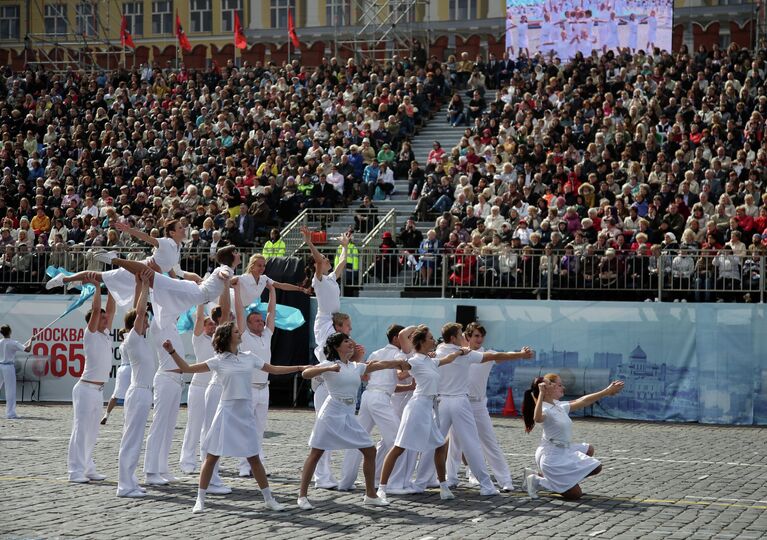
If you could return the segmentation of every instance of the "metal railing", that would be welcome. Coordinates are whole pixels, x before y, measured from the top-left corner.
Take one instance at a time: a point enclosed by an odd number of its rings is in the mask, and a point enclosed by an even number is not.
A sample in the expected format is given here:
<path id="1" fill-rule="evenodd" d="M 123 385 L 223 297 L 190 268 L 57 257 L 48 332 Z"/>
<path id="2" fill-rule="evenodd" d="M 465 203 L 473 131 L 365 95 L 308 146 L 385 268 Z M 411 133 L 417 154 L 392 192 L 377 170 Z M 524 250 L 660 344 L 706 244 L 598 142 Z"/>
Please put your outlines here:
<path id="1" fill-rule="evenodd" d="M 383 291 L 387 295 L 512 298 L 686 301 L 739 301 L 764 302 L 767 289 L 765 258 L 761 253 L 739 257 L 725 254 L 664 251 L 659 255 L 638 255 L 633 252 L 619 252 L 613 257 L 594 251 L 579 255 L 564 251 L 514 251 L 505 246 L 497 252 L 481 254 L 443 251 L 427 254 L 396 248 L 386 253 L 373 245 L 382 234 L 393 227 L 396 220 L 388 214 L 360 244 L 357 267 L 349 262 L 343 282 L 345 294 L 357 294 L 360 289 Z M 47 266 L 61 267 L 70 272 L 107 270 L 111 268 L 94 259 L 95 249 L 73 246 L 63 249 L 41 250 L 9 256 L 8 251 L 0 257 L 0 291 L 33 293 L 44 292 Z M 183 248 L 180 263 L 184 270 L 203 275 L 215 267 L 214 256 L 208 247 L 202 250 Z M 149 248 L 127 247 L 116 249 L 122 258 L 141 259 L 150 253 Z M 237 273 L 244 272 L 251 251 L 243 250 L 242 264 Z M 310 262 L 310 254 L 301 252 L 300 257 Z"/>
<path id="2" fill-rule="evenodd" d="M 335 208 L 331 209 L 317 208 L 304 209 L 298 216 L 282 229 L 280 235 L 286 246 L 286 254 L 289 256 L 294 256 L 298 254 L 304 246 L 304 240 L 300 231 L 301 227 L 306 226 L 317 232 L 324 231 L 334 223 L 338 222 L 342 217 L 349 217 L 353 215 L 348 208 Z M 325 242 L 332 239 L 326 238 Z"/>

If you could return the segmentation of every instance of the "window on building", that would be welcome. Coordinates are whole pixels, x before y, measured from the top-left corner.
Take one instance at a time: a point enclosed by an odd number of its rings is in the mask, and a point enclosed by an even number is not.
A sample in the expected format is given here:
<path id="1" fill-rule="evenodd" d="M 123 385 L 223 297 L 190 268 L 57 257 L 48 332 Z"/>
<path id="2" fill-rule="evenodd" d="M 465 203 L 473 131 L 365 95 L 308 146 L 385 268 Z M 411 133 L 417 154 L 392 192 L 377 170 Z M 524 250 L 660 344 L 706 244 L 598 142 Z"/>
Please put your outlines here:
<path id="1" fill-rule="evenodd" d="M 76 18 L 76 30 L 78 34 L 86 36 L 92 36 L 96 35 L 97 25 L 96 5 L 94 4 L 82 2 L 75 6 Z"/>
<path id="2" fill-rule="evenodd" d="M 243 0 L 222 0 L 222 10 L 221 14 L 222 18 L 221 20 L 222 32 L 234 32 L 234 14 L 236 11 L 240 19 L 240 23 L 244 30 L 247 26 L 247 25 L 243 15 Z"/>
<path id="3" fill-rule="evenodd" d="M 197 33 L 202 32 L 212 32 L 212 0 L 190 0 L 190 14 L 191 32 Z"/>
<path id="4" fill-rule="evenodd" d="M 143 36 L 143 22 L 144 6 L 143 2 L 129 2 L 123 4 L 123 14 L 126 18 L 127 28 L 132 36 Z"/>
<path id="5" fill-rule="evenodd" d="M 44 12 L 44 21 L 45 33 L 49 35 L 62 35 L 66 34 L 68 29 L 67 18 L 67 6 L 63 4 L 46 4 Z"/>
<path id="6" fill-rule="evenodd" d="M 18 39 L 20 36 L 20 9 L 18 5 L 13 6 L 0 6 L 0 40 Z"/>
<path id="7" fill-rule="evenodd" d="M 352 24 L 351 19 L 351 0 L 327 0 L 326 7 L 326 24 L 329 26 L 340 26 Z"/>
<path id="8" fill-rule="evenodd" d="M 449 16 L 450 20 L 465 20 L 476 19 L 477 15 L 477 0 L 449 0 Z"/>
<path id="9" fill-rule="evenodd" d="M 172 2 L 169 0 L 152 1 L 152 34 L 169 34 L 173 33 L 172 6 Z"/>
<path id="10" fill-rule="evenodd" d="M 287 28 L 288 18 L 288 12 L 289 10 L 293 12 L 294 21 L 296 21 L 295 0 L 270 0 L 270 14 L 271 28 Z"/>
<path id="11" fill-rule="evenodd" d="M 398 0 L 390 3 L 390 7 L 396 19 L 393 19 L 399 23 L 412 22 L 416 22 L 416 6 L 414 2 L 403 0 Z"/>

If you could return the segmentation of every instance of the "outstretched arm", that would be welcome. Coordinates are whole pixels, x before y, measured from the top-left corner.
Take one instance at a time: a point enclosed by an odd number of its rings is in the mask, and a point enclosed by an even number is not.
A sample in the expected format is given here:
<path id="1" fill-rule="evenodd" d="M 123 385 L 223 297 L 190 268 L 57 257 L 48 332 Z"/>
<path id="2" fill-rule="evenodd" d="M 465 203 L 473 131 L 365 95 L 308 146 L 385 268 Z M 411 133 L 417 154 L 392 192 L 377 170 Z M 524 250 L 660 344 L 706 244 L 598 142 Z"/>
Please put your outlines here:
<path id="1" fill-rule="evenodd" d="M 410 370 L 410 364 L 404 360 L 383 360 L 381 361 L 377 361 L 367 362 L 365 372 L 366 375 L 373 372 L 385 369 L 391 369 Z M 408 386 L 407 384 L 402 386 Z"/>
<path id="2" fill-rule="evenodd" d="M 535 353 L 531 348 L 526 346 L 519 351 L 501 352 L 487 352 L 483 353 L 482 363 L 487 362 L 494 362 L 516 360 L 530 359 L 534 357 Z"/>
<path id="3" fill-rule="evenodd" d="M 615 395 L 621 391 L 624 386 L 624 382 L 620 380 L 616 380 L 611 383 L 604 389 L 595 393 L 583 396 L 570 402 L 570 410 L 572 411 L 589 406 L 603 397 Z"/>
<path id="4" fill-rule="evenodd" d="M 143 232 L 137 229 L 131 227 L 126 223 L 119 222 L 115 224 L 115 228 L 132 236 L 138 239 L 155 247 L 159 246 L 158 240 Z"/>
<path id="5" fill-rule="evenodd" d="M 310 379 L 321 375 L 327 372 L 340 372 L 340 365 L 337 363 L 333 363 L 332 365 L 324 366 L 313 366 L 303 370 L 302 375 L 303 379 Z"/>
<path id="6" fill-rule="evenodd" d="M 182 358 L 176 352 L 170 340 L 166 340 L 163 344 L 163 348 L 172 358 L 182 373 L 202 373 L 210 371 L 206 363 L 203 362 L 190 365 Z"/>
<path id="7" fill-rule="evenodd" d="M 304 288 L 293 284 L 277 282 L 273 282 L 275 288 L 280 290 L 287 291 L 301 292 L 308 295 L 312 293 L 309 288 Z"/>
<path id="8" fill-rule="evenodd" d="M 439 364 L 440 367 L 451 363 L 457 358 L 464 355 L 469 354 L 470 350 L 466 348 L 462 348 L 449 354 L 445 357 L 440 359 Z"/>
<path id="9" fill-rule="evenodd" d="M 262 366 L 261 370 L 268 373 L 278 375 L 294 373 L 298 373 L 304 371 L 311 366 L 306 365 L 284 366 L 273 365 L 267 363 Z"/>

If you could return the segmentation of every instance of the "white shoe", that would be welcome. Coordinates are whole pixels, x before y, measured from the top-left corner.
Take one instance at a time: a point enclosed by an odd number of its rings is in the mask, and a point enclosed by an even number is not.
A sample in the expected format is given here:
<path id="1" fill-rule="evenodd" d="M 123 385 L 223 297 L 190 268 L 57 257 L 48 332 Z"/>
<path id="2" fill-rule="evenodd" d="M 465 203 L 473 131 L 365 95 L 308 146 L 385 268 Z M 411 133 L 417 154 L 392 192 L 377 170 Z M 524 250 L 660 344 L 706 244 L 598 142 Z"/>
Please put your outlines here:
<path id="1" fill-rule="evenodd" d="M 169 481 L 159 474 L 155 473 L 147 473 L 146 476 L 145 484 L 150 485 L 168 485 Z"/>
<path id="2" fill-rule="evenodd" d="M 238 475 L 238 476 L 242 478 L 246 478 L 251 476 L 251 472 L 249 468 L 247 469 L 240 469 Z"/>
<path id="3" fill-rule="evenodd" d="M 376 493 L 377 497 L 384 500 L 388 500 L 387 497 L 387 491 L 383 490 L 382 490 L 379 488 Z"/>
<path id="4" fill-rule="evenodd" d="M 207 490 L 207 494 L 222 495 L 226 495 L 232 493 L 232 488 L 226 485 L 221 484 L 217 485 L 210 484 Z"/>
<path id="5" fill-rule="evenodd" d="M 501 491 L 504 492 L 511 492 L 515 490 L 515 488 L 511 482 L 507 483 L 509 484 L 505 484 L 501 487 Z"/>
<path id="6" fill-rule="evenodd" d="M 496 496 L 500 494 L 499 490 L 495 488 L 490 488 L 492 489 L 481 489 L 480 491 L 480 495 L 483 496 Z"/>
<path id="7" fill-rule="evenodd" d="M 526 468 L 524 470 L 525 474 L 525 478 L 524 485 L 527 491 L 529 497 L 532 499 L 538 498 L 537 493 L 537 488 L 535 484 L 536 475 L 534 471 L 530 469 Z"/>
<path id="8" fill-rule="evenodd" d="M 142 492 L 145 493 L 148 491 L 144 488 L 140 486 L 139 486 L 135 489 L 137 489 Z"/>
<path id="9" fill-rule="evenodd" d="M 187 465 L 180 465 L 180 470 L 185 474 L 189 475 L 194 474 L 195 470 L 195 466 L 190 467 Z"/>
<path id="10" fill-rule="evenodd" d="M 446 487 L 440 487 L 440 499 L 443 500 L 448 500 L 455 499 L 455 496 L 449 488 L 449 487 L 444 486 Z"/>
<path id="11" fill-rule="evenodd" d="M 172 474 L 170 473 L 160 473 L 160 476 L 166 480 L 167 482 L 172 483 L 179 482 L 179 479 Z"/>
<path id="12" fill-rule="evenodd" d="M 78 475 L 74 476 L 70 476 L 69 478 L 69 482 L 76 483 L 88 483 L 91 481 L 90 480 L 87 476 L 83 475 Z"/>
<path id="13" fill-rule="evenodd" d="M 405 488 L 387 488 L 386 493 L 394 495 L 408 495 L 417 493 L 416 489 L 409 487 Z"/>
<path id="14" fill-rule="evenodd" d="M 265 506 L 269 509 L 273 511 L 283 511 L 286 509 L 285 505 L 279 503 L 273 498 L 266 501 L 265 502 Z"/>
<path id="15" fill-rule="evenodd" d="M 146 492 L 137 488 L 123 493 L 118 492 L 117 495 L 118 497 L 131 498 L 138 498 L 147 496 Z"/>
<path id="16" fill-rule="evenodd" d="M 480 484 L 479 482 L 473 474 L 469 474 L 471 475 L 468 475 L 467 481 L 470 486 L 476 486 Z"/>
<path id="17" fill-rule="evenodd" d="M 113 259 L 117 258 L 118 256 L 117 252 L 113 251 L 105 251 L 107 252 L 102 252 L 94 254 L 93 258 L 97 261 L 101 262 L 105 264 L 111 264 Z"/>
<path id="18" fill-rule="evenodd" d="M 204 502 L 199 499 L 197 499 L 194 506 L 192 510 L 192 513 L 197 514 L 204 512 Z"/>
<path id="19" fill-rule="evenodd" d="M 64 279 L 65 275 L 63 273 L 59 273 L 50 279 L 45 283 L 45 288 L 48 290 L 64 286 Z"/>
<path id="20" fill-rule="evenodd" d="M 309 502 L 307 497 L 299 497 L 297 500 L 297 506 L 302 510 L 311 510 L 314 508 Z"/>
<path id="21" fill-rule="evenodd" d="M 98 481 L 105 480 L 106 476 L 96 472 L 92 472 L 94 473 L 86 474 L 86 476 L 89 480 Z"/>
<path id="22" fill-rule="evenodd" d="M 371 497 L 365 496 L 363 500 L 363 505 L 376 506 L 389 506 L 390 502 L 386 499 L 378 497 Z"/>

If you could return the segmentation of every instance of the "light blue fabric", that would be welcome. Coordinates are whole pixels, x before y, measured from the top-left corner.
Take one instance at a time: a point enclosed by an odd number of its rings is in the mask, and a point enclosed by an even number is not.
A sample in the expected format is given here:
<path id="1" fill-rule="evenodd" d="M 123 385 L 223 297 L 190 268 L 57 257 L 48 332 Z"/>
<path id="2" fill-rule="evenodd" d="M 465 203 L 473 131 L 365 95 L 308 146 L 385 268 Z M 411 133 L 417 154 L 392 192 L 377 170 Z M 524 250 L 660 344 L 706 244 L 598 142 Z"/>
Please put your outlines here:
<path id="1" fill-rule="evenodd" d="M 283 330 L 290 331 L 294 330 L 303 325 L 305 321 L 301 311 L 296 308 L 289 306 L 277 304 L 275 312 L 275 327 Z M 253 312 L 257 311 L 266 317 L 268 310 L 268 304 L 263 302 L 255 302 L 245 307 L 245 311 L 248 315 Z"/>

